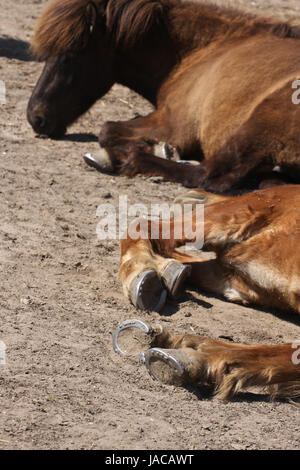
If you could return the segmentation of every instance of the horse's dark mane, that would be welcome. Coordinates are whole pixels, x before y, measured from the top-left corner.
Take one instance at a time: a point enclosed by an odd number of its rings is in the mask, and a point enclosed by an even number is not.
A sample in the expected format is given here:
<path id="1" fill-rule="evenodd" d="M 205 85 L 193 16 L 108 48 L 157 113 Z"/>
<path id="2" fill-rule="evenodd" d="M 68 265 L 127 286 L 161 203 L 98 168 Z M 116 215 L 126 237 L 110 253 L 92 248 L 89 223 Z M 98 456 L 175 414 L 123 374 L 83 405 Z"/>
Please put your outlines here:
<path id="1" fill-rule="evenodd" d="M 34 55 L 42 59 L 46 59 L 53 56 L 58 56 L 79 47 L 87 33 L 87 28 L 85 12 L 89 2 L 86 0 L 53 0 L 47 7 L 37 23 L 33 39 L 31 45 L 31 50 Z"/>
<path id="2" fill-rule="evenodd" d="M 165 14 L 171 4 L 168 0 L 159 1 L 153 0 L 109 0 L 106 11 L 107 15 L 107 26 L 109 31 L 113 33 L 116 43 L 130 45 L 134 44 L 148 32 L 154 26 L 158 26 L 164 22 L 165 18 Z"/>
<path id="3" fill-rule="evenodd" d="M 210 10 L 215 18 L 218 14 L 229 26 L 229 35 L 231 29 L 238 30 L 240 35 L 247 32 L 254 33 L 262 29 L 270 32 L 281 38 L 300 38 L 300 27 L 292 26 L 287 23 L 270 20 L 236 10 L 208 4 L 185 2 L 178 0 L 94 0 L 94 4 L 98 10 L 98 14 L 105 14 L 106 28 L 112 35 L 116 44 L 122 44 L 126 46 L 132 45 L 137 42 L 154 26 L 158 26 L 167 20 L 168 10 L 173 6 L 186 6 L 194 9 L 198 7 L 200 17 L 200 10 L 204 9 L 208 14 Z M 91 0 L 52 0 L 37 23 L 31 49 L 36 56 L 43 59 L 64 54 L 68 52 L 74 52 L 85 46 L 89 33 L 89 27 L 86 16 L 86 9 Z M 199 29 L 203 25 L 199 24 Z"/>

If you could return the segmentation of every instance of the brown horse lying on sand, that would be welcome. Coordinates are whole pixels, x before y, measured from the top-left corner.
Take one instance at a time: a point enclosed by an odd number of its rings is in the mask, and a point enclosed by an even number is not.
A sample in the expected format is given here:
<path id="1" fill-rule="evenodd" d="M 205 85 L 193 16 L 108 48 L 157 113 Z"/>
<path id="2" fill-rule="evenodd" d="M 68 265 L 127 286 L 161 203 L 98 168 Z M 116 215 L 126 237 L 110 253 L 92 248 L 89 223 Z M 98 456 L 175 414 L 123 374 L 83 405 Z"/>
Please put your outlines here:
<path id="1" fill-rule="evenodd" d="M 32 44 L 33 53 L 47 62 L 28 104 L 28 119 L 35 132 L 55 137 L 63 134 L 68 126 L 87 110 L 117 82 L 130 88 L 149 100 L 157 108 L 150 115 L 125 122 L 107 122 L 101 130 L 99 138 L 101 149 L 98 155 L 85 157 L 87 162 L 101 170 L 117 171 L 121 174 L 132 176 L 138 173 L 161 176 L 168 180 L 179 182 L 189 187 L 200 187 L 220 193 L 247 184 L 261 187 L 282 182 L 300 182 L 300 107 L 293 103 L 293 83 L 300 75 L 300 29 L 268 19 L 213 5 L 174 0 L 53 0 L 38 22 Z M 180 160 L 197 160 L 198 166 L 174 161 L 176 154 Z M 163 147 L 165 158 L 157 158 L 162 154 L 160 143 L 166 143 Z"/>
<path id="2" fill-rule="evenodd" d="M 160 310 L 166 298 L 166 292 L 172 297 L 177 297 L 181 287 L 186 279 L 201 290 L 244 304 L 252 304 L 300 313 L 300 186 L 288 185 L 265 189 L 241 196 L 228 196 L 214 195 L 201 190 L 191 190 L 177 200 L 182 204 L 204 202 L 204 249 L 215 252 L 216 257 L 207 261 L 182 254 L 177 251 L 190 238 L 189 234 L 184 234 L 182 218 L 169 221 L 143 221 L 144 229 L 148 234 L 148 240 L 145 236 L 134 240 L 128 235 L 121 242 L 120 278 L 125 293 L 136 307 L 151 310 Z M 173 383 L 193 382 L 212 385 L 222 399 L 227 399 L 241 389 L 251 386 L 266 386 L 272 395 L 300 396 L 300 360 L 293 360 L 294 346 L 290 344 L 270 346 L 262 345 L 252 346 L 211 339 L 188 334 L 177 336 L 164 330 L 152 338 L 151 348 L 146 355 L 146 365 L 153 375 L 164 381 L 167 377 Z M 168 240 L 162 237 L 165 224 L 170 224 L 171 235 Z M 195 208 L 189 215 L 190 227 L 195 231 Z M 168 366 L 174 369 L 171 379 L 165 370 Z M 163 365 L 158 372 L 153 370 L 158 364 Z M 151 234 L 155 232 L 159 235 L 154 240 Z M 183 234 L 176 238 L 173 233 Z"/>

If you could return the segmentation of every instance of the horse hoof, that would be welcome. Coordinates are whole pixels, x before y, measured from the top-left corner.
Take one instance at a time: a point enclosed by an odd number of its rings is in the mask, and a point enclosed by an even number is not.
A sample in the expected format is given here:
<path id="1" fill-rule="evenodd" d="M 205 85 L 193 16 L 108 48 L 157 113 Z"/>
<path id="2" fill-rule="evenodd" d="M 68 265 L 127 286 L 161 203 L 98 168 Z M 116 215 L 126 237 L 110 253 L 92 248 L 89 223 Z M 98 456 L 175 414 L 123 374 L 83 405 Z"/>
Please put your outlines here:
<path id="1" fill-rule="evenodd" d="M 121 355 L 138 355 L 143 362 L 145 362 L 145 355 L 141 351 L 142 349 L 146 350 L 149 348 L 150 338 L 147 342 L 147 336 L 148 338 L 152 330 L 143 322 L 139 320 L 134 319 L 132 320 L 127 320 L 121 323 L 115 330 L 113 334 L 113 348 L 115 352 Z M 134 333 L 133 335 L 131 329 L 139 330 Z"/>
<path id="2" fill-rule="evenodd" d="M 186 279 L 190 276 L 191 272 L 191 265 L 184 265 L 175 261 L 171 261 L 165 268 L 161 276 L 163 282 L 168 291 L 169 295 L 174 298 L 178 298 L 182 287 Z"/>
<path id="3" fill-rule="evenodd" d="M 186 361 L 186 354 L 177 349 L 170 349 L 152 348 L 147 351 L 145 355 L 145 365 L 148 372 L 153 379 L 168 385 L 174 385 L 181 386 L 186 380 L 186 371 L 182 364 Z"/>
<path id="4" fill-rule="evenodd" d="M 135 277 L 131 284 L 129 291 L 130 299 L 134 306 L 140 309 L 144 310 L 148 310 L 158 312 L 164 307 L 166 301 L 167 295 L 167 291 L 163 287 L 158 277 L 157 273 L 153 269 L 148 271 L 144 271 Z"/>
<path id="5" fill-rule="evenodd" d="M 169 144 L 165 142 L 159 142 L 158 144 L 154 145 L 154 149 L 153 151 L 154 155 L 160 158 L 161 158 L 169 160 L 178 161 L 180 160 L 180 156 L 178 151 L 176 147 L 174 147 Z"/>
<path id="6" fill-rule="evenodd" d="M 92 156 L 92 155 L 88 153 L 83 156 L 84 161 L 90 166 L 96 169 L 101 172 L 103 172 L 110 173 L 114 171 L 113 165 L 112 164 L 108 153 L 105 149 L 101 148 L 97 152 L 95 156 Z"/>

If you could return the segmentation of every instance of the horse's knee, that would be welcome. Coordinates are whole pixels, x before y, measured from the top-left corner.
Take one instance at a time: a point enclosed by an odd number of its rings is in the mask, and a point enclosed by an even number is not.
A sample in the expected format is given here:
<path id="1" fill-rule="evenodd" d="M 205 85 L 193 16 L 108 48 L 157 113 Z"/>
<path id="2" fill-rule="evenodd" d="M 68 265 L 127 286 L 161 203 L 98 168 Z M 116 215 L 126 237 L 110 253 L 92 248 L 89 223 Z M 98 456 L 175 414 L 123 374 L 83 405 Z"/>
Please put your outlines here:
<path id="1" fill-rule="evenodd" d="M 116 140 L 122 136 L 122 127 L 120 123 L 115 122 L 111 121 L 106 121 L 103 125 L 100 131 L 99 138 L 99 142 L 102 147 L 110 147 L 115 145 L 116 144 Z"/>

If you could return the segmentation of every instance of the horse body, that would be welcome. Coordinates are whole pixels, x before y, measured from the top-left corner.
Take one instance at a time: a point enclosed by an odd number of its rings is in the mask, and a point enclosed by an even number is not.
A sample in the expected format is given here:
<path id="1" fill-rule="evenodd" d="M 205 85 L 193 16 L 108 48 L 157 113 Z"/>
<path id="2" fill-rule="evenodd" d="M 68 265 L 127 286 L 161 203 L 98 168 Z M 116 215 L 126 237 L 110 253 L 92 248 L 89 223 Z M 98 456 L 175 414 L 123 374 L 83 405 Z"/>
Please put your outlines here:
<path id="1" fill-rule="evenodd" d="M 231 41 L 230 50 L 227 44 L 218 47 L 214 46 L 209 54 L 203 54 L 203 51 L 196 51 L 182 61 L 181 66 L 167 79 L 158 95 L 158 109 L 168 109 L 169 127 L 173 130 L 169 142 L 178 147 L 186 154 L 185 148 L 192 145 L 187 141 L 200 142 L 206 159 L 213 158 L 233 137 L 237 137 L 242 128 L 253 121 L 257 123 L 256 136 L 248 135 L 249 145 L 262 136 L 264 146 L 269 148 L 273 141 L 274 149 L 277 142 L 281 139 L 286 141 L 289 136 L 289 129 L 295 122 L 299 122 L 299 111 L 292 103 L 292 81 L 300 74 L 298 41 L 290 40 L 291 50 L 287 58 L 286 49 L 288 42 L 272 36 L 260 36 L 243 40 Z M 281 135 L 273 133 L 269 137 L 265 134 L 271 121 L 277 128 L 275 109 L 278 113 L 276 93 L 281 95 L 280 123 Z M 258 117 L 264 106 L 271 115 L 263 121 Z M 283 111 L 292 113 L 290 118 L 282 123 Z M 183 117 L 180 123 L 173 116 Z M 276 164 L 276 153 L 273 157 Z M 276 55 L 270 52 L 276 50 Z"/>
<path id="2" fill-rule="evenodd" d="M 42 57 L 48 58 L 48 63 L 28 105 L 28 118 L 36 131 L 53 135 L 64 132 L 65 128 L 105 93 L 116 82 L 128 86 L 152 102 L 157 108 L 151 115 L 123 123 L 106 123 L 100 132 L 99 141 L 104 151 L 101 155 L 112 170 L 131 176 L 137 173 L 156 175 L 191 186 L 222 192 L 243 183 L 250 175 L 269 174 L 277 164 L 292 181 L 298 179 L 300 108 L 292 103 L 292 83 L 299 75 L 299 30 L 276 22 L 205 4 L 182 3 L 177 0 L 125 0 L 119 1 L 55 0 L 48 8 L 38 24 L 33 42 L 33 49 Z M 177 148 L 182 159 L 193 159 L 202 162 L 196 168 L 173 161 L 164 161 L 156 157 L 155 146 L 161 140 Z M 79 31 L 73 38 L 75 25 Z M 284 177 L 276 175 L 278 183 Z M 67 71 L 64 63 L 69 60 Z"/>
<path id="3" fill-rule="evenodd" d="M 254 177 L 256 184 L 270 177 L 274 185 L 274 166 L 280 167 L 282 173 L 276 173 L 275 184 L 286 182 L 286 177 L 299 182 L 300 108 L 292 102 L 292 84 L 300 75 L 300 30 L 287 25 L 205 4 L 182 3 L 176 0 L 53 0 L 39 21 L 33 42 L 33 51 L 48 61 L 28 104 L 28 118 L 35 131 L 53 136 L 62 134 L 68 126 L 100 98 L 117 82 L 130 87 L 152 102 L 156 108 L 150 115 L 119 123 L 106 122 L 100 131 L 99 142 L 102 149 L 93 164 L 99 168 L 106 167 L 130 176 L 140 173 L 156 175 L 191 186 L 225 193 L 234 186 L 243 185 Z M 239 197 L 222 196 L 199 191 L 192 198 L 206 200 L 204 230 L 205 248 L 216 253 L 216 259 L 206 261 L 181 254 L 176 249 L 187 241 L 183 238 L 132 240 L 129 235 L 121 243 L 120 278 L 126 295 L 138 306 L 162 305 L 167 291 L 175 295 L 186 276 L 200 289 L 224 296 L 227 300 L 300 312 L 300 261 L 298 249 L 300 241 L 300 221 L 297 208 L 300 204 L 299 187 L 291 185 L 268 189 Z M 153 358 L 167 357 L 169 362 L 178 356 L 190 381 L 211 384 L 218 389 L 220 397 L 227 399 L 241 388 L 254 385 L 269 386 L 272 394 L 300 395 L 300 366 L 292 361 L 293 345 L 255 346 L 233 344 L 190 335 L 177 336 L 164 331 L 154 338 L 153 345 L 166 351 L 153 351 Z M 197 166 L 157 157 L 157 145 L 162 141 L 178 149 L 182 158 L 200 160 Z M 170 222 L 175 232 L 177 220 Z"/>
<path id="4" fill-rule="evenodd" d="M 192 227 L 197 231 L 195 208 L 185 220 L 181 218 L 157 222 L 149 221 L 145 232 L 139 237 L 131 238 L 129 228 L 127 236 L 120 241 L 121 256 L 119 273 L 124 292 L 136 307 L 151 310 L 163 307 L 164 291 L 171 297 L 178 297 L 182 286 L 186 280 L 200 290 L 246 305 L 255 304 L 265 308 L 273 308 L 300 313 L 300 257 L 298 248 L 300 243 L 300 190 L 298 186 L 288 185 L 256 191 L 242 196 L 217 196 L 201 190 L 190 191 L 177 200 L 183 205 L 194 201 L 195 205 L 204 203 L 204 250 L 215 251 L 216 259 L 195 258 L 177 250 L 191 238 L 184 227 Z M 208 379 L 218 391 L 221 398 L 227 399 L 238 390 L 253 385 L 266 386 L 277 385 L 277 393 L 300 394 L 300 366 L 292 361 L 293 351 L 292 344 L 276 346 L 232 344 L 187 334 L 178 337 L 167 332 L 154 338 L 152 346 L 167 349 L 180 350 L 180 362 L 186 369 L 189 381 L 204 383 Z M 171 236 L 166 240 L 163 235 L 165 223 L 170 225 Z M 170 356 L 176 359 L 176 352 L 172 351 Z M 145 221 L 140 222 L 145 229 Z M 154 238 L 153 233 L 160 236 Z"/>

